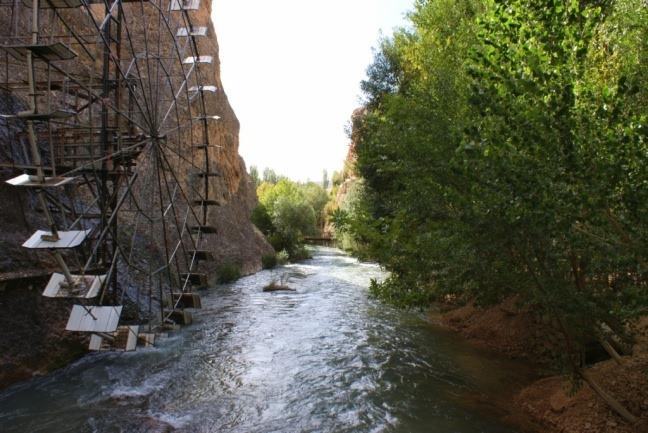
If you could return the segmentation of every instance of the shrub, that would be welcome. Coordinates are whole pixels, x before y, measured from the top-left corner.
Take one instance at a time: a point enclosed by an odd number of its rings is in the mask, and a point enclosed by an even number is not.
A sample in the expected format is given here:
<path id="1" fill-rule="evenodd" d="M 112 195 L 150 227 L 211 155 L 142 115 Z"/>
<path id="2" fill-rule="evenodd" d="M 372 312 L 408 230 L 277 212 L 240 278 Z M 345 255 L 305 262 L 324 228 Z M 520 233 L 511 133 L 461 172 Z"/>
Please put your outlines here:
<path id="1" fill-rule="evenodd" d="M 312 257 L 308 248 L 304 245 L 301 244 L 299 245 L 293 249 L 290 255 L 290 260 L 293 261 L 299 261 L 308 259 L 312 258 Z"/>
<path id="2" fill-rule="evenodd" d="M 279 265 L 285 265 L 289 260 L 289 255 L 287 251 L 285 250 L 281 250 L 276 256 L 278 266 Z"/>
<path id="3" fill-rule="evenodd" d="M 230 263 L 222 263 L 217 269 L 217 280 L 219 284 L 229 283 L 237 280 L 241 277 L 241 273 L 240 266 L 236 264 Z"/>
<path id="4" fill-rule="evenodd" d="M 263 204 L 259 204 L 253 211 L 251 216 L 251 220 L 254 225 L 266 236 L 274 231 L 274 227 L 270 216 L 267 209 Z"/>
<path id="5" fill-rule="evenodd" d="M 272 253 L 270 254 L 266 254 L 262 256 L 261 260 L 263 269 L 271 269 L 277 266 L 277 254 Z"/>

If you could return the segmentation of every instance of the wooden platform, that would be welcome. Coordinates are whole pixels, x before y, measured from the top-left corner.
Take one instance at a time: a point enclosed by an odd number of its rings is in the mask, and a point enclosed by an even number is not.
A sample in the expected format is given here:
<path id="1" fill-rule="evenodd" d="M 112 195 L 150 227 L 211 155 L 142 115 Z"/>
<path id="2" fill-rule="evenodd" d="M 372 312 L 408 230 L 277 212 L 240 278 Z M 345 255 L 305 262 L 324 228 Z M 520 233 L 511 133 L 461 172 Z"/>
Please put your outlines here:
<path id="1" fill-rule="evenodd" d="M 58 240 L 48 240 L 52 236 L 52 232 L 40 230 L 36 231 L 28 240 L 24 242 L 22 246 L 29 249 L 68 249 L 77 247 L 84 241 L 91 231 L 89 228 L 88 230 L 68 231 L 58 231 Z"/>
<path id="2" fill-rule="evenodd" d="M 170 11 L 193 10 L 198 10 L 200 6 L 200 0 L 173 0 L 170 5 Z"/>
<path id="3" fill-rule="evenodd" d="M 60 42 L 50 44 L 20 45 L 8 45 L 0 46 L 0 48 L 7 52 L 16 59 L 21 60 L 25 59 L 28 53 L 32 53 L 36 57 L 46 61 L 51 61 L 70 60 L 76 58 L 77 54 L 66 45 Z"/>
<path id="4" fill-rule="evenodd" d="M 220 206 L 221 204 L 216 200 L 193 200 L 192 203 L 193 205 L 198 206 Z"/>
<path id="5" fill-rule="evenodd" d="M 220 116 L 216 115 L 207 115 L 205 116 L 199 116 L 194 118 L 194 120 L 201 121 L 206 120 L 204 121 L 213 120 L 220 120 Z"/>
<path id="6" fill-rule="evenodd" d="M 115 332 L 108 334 L 92 334 L 90 339 L 89 350 L 94 351 L 132 351 L 136 350 L 139 337 L 139 325 L 133 325 L 129 326 L 119 326 Z"/>
<path id="7" fill-rule="evenodd" d="M 183 64 L 211 64 L 213 60 L 213 56 L 204 55 L 200 55 L 198 56 L 192 56 L 188 57 L 183 60 Z"/>
<path id="8" fill-rule="evenodd" d="M 81 305 L 74 305 L 66 326 L 66 330 L 80 332 L 108 333 L 116 331 L 123 306 L 89 306 L 85 307 Z"/>
<path id="9" fill-rule="evenodd" d="M 186 37 L 190 36 L 194 37 L 199 36 L 206 36 L 208 31 L 207 27 L 201 26 L 196 26 L 191 28 L 186 27 L 177 29 L 176 37 Z"/>
<path id="10" fill-rule="evenodd" d="M 216 227 L 207 225 L 200 225 L 196 226 L 191 226 L 189 227 L 191 232 L 194 233 L 213 234 L 217 234 L 217 230 Z"/>
<path id="11" fill-rule="evenodd" d="M 174 293 L 165 298 L 165 306 L 171 309 L 198 309 L 202 308 L 201 299 L 198 293 Z"/>
<path id="12" fill-rule="evenodd" d="M 42 295 L 46 297 L 71 298 L 93 298 L 98 296 L 101 287 L 106 277 L 105 275 L 72 275 L 74 282 L 74 287 L 67 287 L 67 282 L 64 275 L 59 273 L 54 273 L 51 277 Z"/>
<path id="13" fill-rule="evenodd" d="M 39 176 L 23 174 L 6 181 L 9 184 L 13 186 L 30 187 L 40 188 L 53 187 L 59 187 L 67 184 L 71 182 L 76 178 L 72 177 L 47 177 L 39 178 Z"/>
<path id="14" fill-rule="evenodd" d="M 189 260 L 201 261 L 204 260 L 206 261 L 210 260 L 214 260 L 214 257 L 212 253 L 208 250 L 190 250 L 192 251 L 188 251 L 187 255 Z"/>
<path id="15" fill-rule="evenodd" d="M 192 318 L 191 313 L 185 310 L 164 310 L 164 315 L 165 319 L 179 325 L 188 325 L 192 323 Z"/>
<path id="16" fill-rule="evenodd" d="M 199 287 L 203 287 L 208 285 L 208 279 L 206 274 L 200 273 L 180 273 L 180 277 L 183 281 L 188 280 L 191 285 Z"/>
<path id="17" fill-rule="evenodd" d="M 210 92 L 214 93 L 217 92 L 217 87 L 213 85 L 202 85 L 200 86 L 193 86 L 188 89 L 191 92 Z"/>
<path id="18" fill-rule="evenodd" d="M 77 113 L 72 111 L 66 110 L 56 110 L 51 112 L 45 113 L 29 113 L 7 114 L 1 114 L 0 117 L 11 119 L 18 119 L 30 121 L 48 121 L 53 119 L 55 120 L 67 118 L 75 116 Z"/>

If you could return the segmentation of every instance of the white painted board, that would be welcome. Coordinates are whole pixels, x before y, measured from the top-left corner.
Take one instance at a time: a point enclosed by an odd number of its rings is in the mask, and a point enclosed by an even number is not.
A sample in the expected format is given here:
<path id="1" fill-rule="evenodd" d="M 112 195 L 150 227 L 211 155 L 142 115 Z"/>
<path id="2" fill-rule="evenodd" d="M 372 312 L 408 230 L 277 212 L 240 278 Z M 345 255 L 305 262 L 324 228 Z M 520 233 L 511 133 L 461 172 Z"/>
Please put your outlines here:
<path id="1" fill-rule="evenodd" d="M 51 277 L 42 295 L 46 297 L 61 297 L 66 298 L 70 297 L 75 298 L 93 298 L 97 296 L 102 285 L 106 277 L 105 275 L 72 275 L 72 278 L 75 284 L 84 284 L 88 291 L 79 291 L 79 294 L 71 293 L 66 289 L 61 289 L 61 284 L 66 282 L 65 275 L 58 273 L 54 273 Z"/>
<path id="2" fill-rule="evenodd" d="M 201 86 L 193 86 L 189 88 L 189 91 L 194 92 L 200 91 L 205 92 L 211 92 L 213 93 L 217 91 L 217 87 L 213 85 L 205 85 Z"/>
<path id="3" fill-rule="evenodd" d="M 53 234 L 49 231 L 37 230 L 28 240 L 23 243 L 22 247 L 33 249 L 64 249 L 77 247 L 84 241 L 91 231 L 89 228 L 88 230 L 70 231 L 58 231 L 59 241 L 51 242 L 42 239 L 42 235 L 50 236 Z"/>
<path id="4" fill-rule="evenodd" d="M 188 10 L 195 10 L 199 9 L 200 5 L 200 0 L 174 0 L 171 2 L 170 9 L 171 11 Z"/>
<path id="5" fill-rule="evenodd" d="M 220 116 L 214 115 L 209 115 L 207 116 L 203 116 L 195 118 L 195 120 L 202 120 L 206 119 L 207 120 L 219 120 L 220 118 Z"/>
<path id="6" fill-rule="evenodd" d="M 128 336 L 126 345 L 125 350 L 128 351 L 132 351 L 136 350 L 137 343 L 139 332 L 139 327 L 138 325 L 134 325 L 132 326 L 128 326 Z"/>
<path id="7" fill-rule="evenodd" d="M 97 351 L 101 350 L 102 346 L 103 338 L 100 336 L 96 334 L 92 334 L 90 338 L 90 341 L 88 349 L 91 351 Z"/>
<path id="8" fill-rule="evenodd" d="M 112 332 L 116 331 L 123 306 L 90 306 L 86 307 L 79 305 L 74 305 L 65 330 L 80 332 Z"/>
<path id="9" fill-rule="evenodd" d="M 193 29 L 187 28 L 189 27 L 179 28 L 176 35 L 177 37 L 200 36 L 206 36 L 207 34 L 207 27 L 201 26 L 197 26 L 199 27 L 193 27 Z"/>
<path id="10" fill-rule="evenodd" d="M 144 347 L 150 347 L 154 346 L 156 335 L 155 333 L 148 332 L 144 332 L 139 334 L 139 339 L 141 343 Z"/>
<path id="11" fill-rule="evenodd" d="M 5 182 L 13 186 L 34 187 L 59 187 L 71 182 L 76 178 L 72 177 L 44 177 L 41 181 L 37 176 L 25 174 L 21 175 L 16 177 L 8 180 Z"/>
<path id="12" fill-rule="evenodd" d="M 196 56 L 188 57 L 183 60 L 183 64 L 193 64 L 206 63 L 211 64 L 212 62 L 212 56 L 203 55 L 201 56 Z"/>

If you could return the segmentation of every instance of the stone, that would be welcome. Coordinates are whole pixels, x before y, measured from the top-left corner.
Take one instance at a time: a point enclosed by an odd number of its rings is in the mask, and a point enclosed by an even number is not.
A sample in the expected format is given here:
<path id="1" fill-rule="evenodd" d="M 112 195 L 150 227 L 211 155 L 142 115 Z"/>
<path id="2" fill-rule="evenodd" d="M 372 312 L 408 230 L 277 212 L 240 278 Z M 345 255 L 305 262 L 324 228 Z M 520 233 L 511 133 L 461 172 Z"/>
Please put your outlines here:
<path id="1" fill-rule="evenodd" d="M 556 413 L 562 413 L 565 409 L 565 408 L 569 406 L 571 399 L 565 395 L 563 391 L 558 391 L 551 396 L 549 400 L 550 406 L 552 411 Z"/>

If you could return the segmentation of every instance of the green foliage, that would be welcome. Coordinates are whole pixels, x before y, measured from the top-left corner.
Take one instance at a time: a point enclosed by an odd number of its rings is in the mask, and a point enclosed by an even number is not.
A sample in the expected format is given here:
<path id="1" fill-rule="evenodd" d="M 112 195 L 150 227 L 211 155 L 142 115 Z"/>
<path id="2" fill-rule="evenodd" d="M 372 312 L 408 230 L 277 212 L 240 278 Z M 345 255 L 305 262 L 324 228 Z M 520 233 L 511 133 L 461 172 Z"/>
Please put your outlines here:
<path id="1" fill-rule="evenodd" d="M 353 125 L 357 157 L 355 170 L 364 181 L 350 207 L 331 211 L 334 229 L 352 237 L 360 254 L 377 260 L 393 273 L 386 282 L 372 284 L 372 293 L 399 306 L 416 305 L 447 296 L 489 304 L 514 295 L 539 314 L 552 317 L 565 344 L 565 363 L 576 369 L 586 345 L 603 325 L 624 337 L 627 322 L 646 312 L 648 257 L 648 144 L 646 128 L 648 117 L 648 11 L 639 0 L 575 2 L 549 2 L 537 0 L 430 0 L 417 2 L 409 30 L 400 30 L 382 42 L 364 84 L 366 111 Z"/>
<path id="2" fill-rule="evenodd" d="M 273 184 L 277 184 L 280 180 L 285 179 L 285 177 L 278 175 L 275 171 L 271 169 L 266 167 L 263 172 L 263 174 L 262 181 L 266 183 Z"/>
<path id="3" fill-rule="evenodd" d="M 239 264 L 225 262 L 219 265 L 216 270 L 218 284 L 222 284 L 229 283 L 238 280 L 241 276 L 241 272 Z"/>
<path id="4" fill-rule="evenodd" d="M 255 166 L 250 166 L 249 170 L 249 174 L 252 181 L 255 189 L 258 187 L 261 181 L 259 175 L 258 168 Z"/>
<path id="5" fill-rule="evenodd" d="M 342 173 L 337 171 L 334 171 L 332 177 L 332 184 L 335 188 L 336 187 L 342 184 L 343 180 L 344 181 Z"/>
<path id="6" fill-rule="evenodd" d="M 277 254 L 277 264 L 279 265 L 283 265 L 287 264 L 289 260 L 289 256 L 287 251 L 285 250 L 280 250 Z"/>
<path id="7" fill-rule="evenodd" d="M 406 280 L 393 274 L 389 278 L 379 284 L 375 279 L 371 279 L 369 290 L 371 295 L 388 302 L 393 305 L 400 307 L 419 307 L 423 308 L 429 304 L 433 298 L 432 292 L 416 282 Z"/>
<path id="8" fill-rule="evenodd" d="M 329 200 L 329 197 L 325 189 L 320 185 L 313 182 L 309 182 L 302 185 L 301 189 L 304 195 L 306 201 L 313 209 L 316 221 L 316 226 L 321 230 L 324 225 L 325 216 L 324 209 Z"/>
<path id="9" fill-rule="evenodd" d="M 276 251 L 286 250 L 291 260 L 300 260 L 309 256 L 302 247 L 304 236 L 318 236 L 324 223 L 324 209 L 329 197 L 321 186 L 312 182 L 303 184 L 297 183 L 285 178 L 280 178 L 276 183 L 262 182 L 257 189 L 259 204 L 252 213 L 252 221 L 266 236 L 268 240 Z"/>
<path id="10" fill-rule="evenodd" d="M 324 169 L 323 172 L 322 181 L 322 185 L 321 185 L 324 190 L 327 190 L 329 187 L 329 180 L 328 173 L 326 169 Z"/>
<path id="11" fill-rule="evenodd" d="M 312 258 L 311 252 L 307 246 L 303 244 L 301 244 L 296 247 L 292 253 L 291 258 L 291 260 L 296 261 L 300 261 L 310 259 Z"/>
<path id="12" fill-rule="evenodd" d="M 253 211 L 251 216 L 251 220 L 260 231 L 266 236 L 270 234 L 274 231 L 274 226 L 270 215 L 265 205 L 260 203 Z"/>
<path id="13" fill-rule="evenodd" d="M 305 235 L 312 235 L 316 234 L 316 222 L 315 213 L 312 206 L 305 199 L 286 196 L 282 196 L 277 199 L 273 206 L 271 215 L 275 231 L 280 234 L 286 239 L 292 238 L 296 241 L 301 237 Z"/>
<path id="14" fill-rule="evenodd" d="M 272 269 L 276 267 L 278 262 L 277 258 L 277 254 L 271 253 L 273 254 L 264 254 L 261 259 L 263 269 Z"/>
<path id="15" fill-rule="evenodd" d="M 341 234 L 349 231 L 350 217 L 347 211 L 340 208 L 336 208 L 331 214 L 330 217 L 330 221 L 337 233 Z"/>

